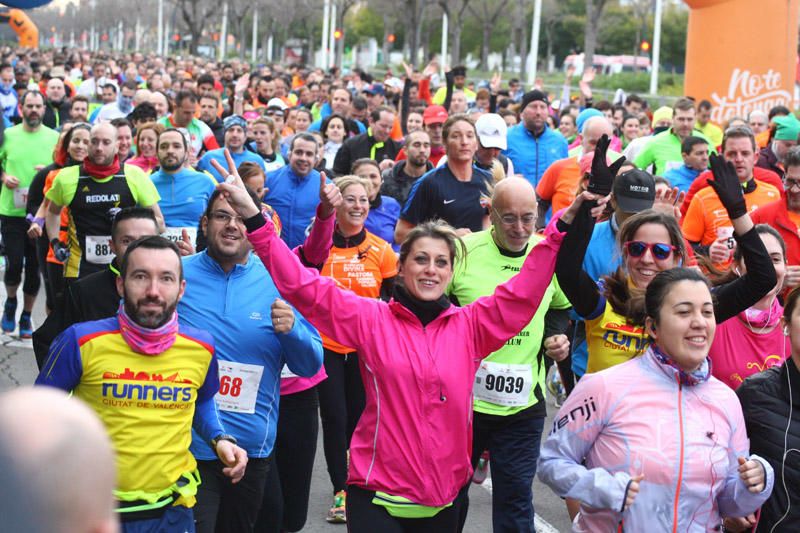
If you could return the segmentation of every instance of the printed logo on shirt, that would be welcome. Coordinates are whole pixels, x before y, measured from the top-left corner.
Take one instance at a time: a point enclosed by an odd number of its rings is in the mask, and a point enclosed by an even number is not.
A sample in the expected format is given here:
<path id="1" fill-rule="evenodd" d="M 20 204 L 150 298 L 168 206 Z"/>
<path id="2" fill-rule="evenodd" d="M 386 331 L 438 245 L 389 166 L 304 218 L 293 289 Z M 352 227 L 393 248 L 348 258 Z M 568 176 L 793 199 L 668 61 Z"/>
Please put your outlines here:
<path id="1" fill-rule="evenodd" d="M 625 324 L 614 322 L 606 322 L 603 326 L 604 331 L 603 335 L 604 347 L 610 348 L 623 351 L 630 351 L 639 352 L 644 350 L 648 346 L 649 341 L 645 336 L 644 328 L 631 324 Z"/>
<path id="2" fill-rule="evenodd" d="M 102 395 L 104 404 L 116 407 L 133 407 L 146 408 L 186 409 L 192 405 L 192 386 L 178 386 L 192 384 L 191 380 L 181 378 L 177 371 L 167 376 L 162 374 L 134 371 L 126 367 L 123 373 L 103 372 Z M 114 381 L 131 381 L 143 383 L 114 383 Z"/>
<path id="3" fill-rule="evenodd" d="M 511 265 L 504 265 L 501 267 L 501 271 L 509 271 L 518 272 L 522 269 L 520 267 Z"/>
<path id="4" fill-rule="evenodd" d="M 252 320 L 262 320 L 262 316 L 260 312 L 254 311 L 250 313 L 249 318 Z"/>
<path id="5" fill-rule="evenodd" d="M 597 410 L 594 399 L 591 395 L 590 397 L 583 399 L 583 403 L 574 408 L 553 422 L 553 426 L 552 433 L 556 432 L 571 422 L 587 422 L 596 414 Z"/>
<path id="6" fill-rule="evenodd" d="M 87 195 L 85 198 L 86 203 L 103 203 L 114 202 L 118 204 L 120 200 L 120 194 L 96 194 L 94 195 Z"/>
<path id="7" fill-rule="evenodd" d="M 455 202 L 455 199 L 450 199 L 452 200 L 445 200 L 442 202 L 446 205 L 450 204 L 451 203 Z"/>

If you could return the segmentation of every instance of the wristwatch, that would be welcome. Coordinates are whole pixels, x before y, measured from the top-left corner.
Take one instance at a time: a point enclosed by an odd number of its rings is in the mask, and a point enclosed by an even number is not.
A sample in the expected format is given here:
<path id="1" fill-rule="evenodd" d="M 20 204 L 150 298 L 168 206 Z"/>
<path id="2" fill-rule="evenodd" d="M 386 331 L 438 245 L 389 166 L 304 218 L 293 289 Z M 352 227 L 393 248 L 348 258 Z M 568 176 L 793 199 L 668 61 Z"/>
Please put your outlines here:
<path id="1" fill-rule="evenodd" d="M 234 444 L 237 444 L 237 439 L 233 435 L 227 434 L 222 434 L 212 439 L 211 444 L 213 450 L 216 451 L 217 445 L 220 441 L 228 441 Z"/>

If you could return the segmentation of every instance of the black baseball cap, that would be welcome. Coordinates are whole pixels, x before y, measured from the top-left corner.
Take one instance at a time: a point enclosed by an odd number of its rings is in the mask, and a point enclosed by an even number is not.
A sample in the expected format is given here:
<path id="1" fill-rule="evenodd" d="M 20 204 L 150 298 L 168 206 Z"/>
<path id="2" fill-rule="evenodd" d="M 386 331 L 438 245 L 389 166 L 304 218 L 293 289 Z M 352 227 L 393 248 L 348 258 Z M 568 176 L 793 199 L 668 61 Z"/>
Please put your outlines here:
<path id="1" fill-rule="evenodd" d="M 649 173 L 639 169 L 633 169 L 619 175 L 614 179 L 613 188 L 614 198 L 618 207 L 624 212 L 629 213 L 636 213 L 653 207 L 656 189 L 654 177 Z"/>

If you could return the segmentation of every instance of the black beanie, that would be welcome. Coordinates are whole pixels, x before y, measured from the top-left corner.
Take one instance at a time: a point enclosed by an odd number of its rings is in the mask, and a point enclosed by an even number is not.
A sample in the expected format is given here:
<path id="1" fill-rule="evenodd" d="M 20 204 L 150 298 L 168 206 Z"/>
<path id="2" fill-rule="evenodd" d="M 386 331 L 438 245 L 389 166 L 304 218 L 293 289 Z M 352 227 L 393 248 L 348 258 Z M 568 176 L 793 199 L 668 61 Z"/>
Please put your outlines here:
<path id="1" fill-rule="evenodd" d="M 524 94 L 521 101 L 520 112 L 526 108 L 528 104 L 534 101 L 541 101 L 549 105 L 548 99 L 546 94 L 538 89 L 534 89 Z"/>

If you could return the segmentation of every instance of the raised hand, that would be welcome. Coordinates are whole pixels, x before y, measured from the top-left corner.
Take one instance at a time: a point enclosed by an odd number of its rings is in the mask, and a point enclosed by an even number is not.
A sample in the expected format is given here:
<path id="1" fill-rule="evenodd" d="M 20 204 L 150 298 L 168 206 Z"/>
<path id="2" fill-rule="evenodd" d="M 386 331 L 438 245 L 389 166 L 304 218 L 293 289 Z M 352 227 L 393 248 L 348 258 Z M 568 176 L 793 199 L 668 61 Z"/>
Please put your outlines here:
<path id="1" fill-rule="evenodd" d="M 590 192 L 602 196 L 607 196 L 612 191 L 613 181 L 619 170 L 625 161 L 625 156 L 621 157 L 610 166 L 608 165 L 606 156 L 610 141 L 608 135 L 604 134 L 597 143 L 594 153 L 589 183 L 587 189 Z"/>
<path id="2" fill-rule="evenodd" d="M 710 165 L 714 178 L 708 180 L 708 184 L 714 189 L 723 205 L 726 209 L 731 220 L 733 220 L 747 214 L 747 208 L 742 187 L 733 164 L 724 160 L 724 158 L 713 153 L 710 157 Z"/>
<path id="3" fill-rule="evenodd" d="M 653 209 L 673 216 L 679 221 L 681 217 L 680 212 L 680 207 L 685 199 L 686 193 L 681 191 L 676 187 L 669 189 L 661 189 L 656 191 Z"/>
<path id="4" fill-rule="evenodd" d="M 224 179 L 222 183 L 217 184 L 217 188 L 235 211 L 245 220 L 255 215 L 260 213 L 259 209 L 255 204 L 246 189 L 228 149 L 224 149 L 227 165 L 227 170 L 217 161 L 212 159 L 211 164 Z"/>
<path id="5" fill-rule="evenodd" d="M 187 230 L 184 227 L 182 230 L 181 239 L 176 242 L 182 257 L 183 256 L 187 256 L 195 254 L 195 249 L 192 242 Z"/>
<path id="6" fill-rule="evenodd" d="M 319 197 L 321 206 L 320 213 L 321 218 L 326 219 L 333 215 L 336 209 L 342 202 L 342 197 L 341 192 L 335 184 L 327 182 L 327 177 L 325 172 L 320 172 L 320 182 Z"/>
<path id="7" fill-rule="evenodd" d="M 495 72 L 490 82 L 490 89 L 492 94 L 497 94 L 501 88 L 502 82 L 502 77 L 499 72 Z"/>
<path id="8" fill-rule="evenodd" d="M 405 73 L 407 79 L 412 79 L 414 70 L 411 66 L 404 61 L 402 63 Z"/>
<path id="9" fill-rule="evenodd" d="M 236 82 L 234 90 L 234 94 L 238 96 L 242 96 L 247 88 L 249 87 L 250 75 L 249 73 L 246 73 L 240 77 Z"/>

